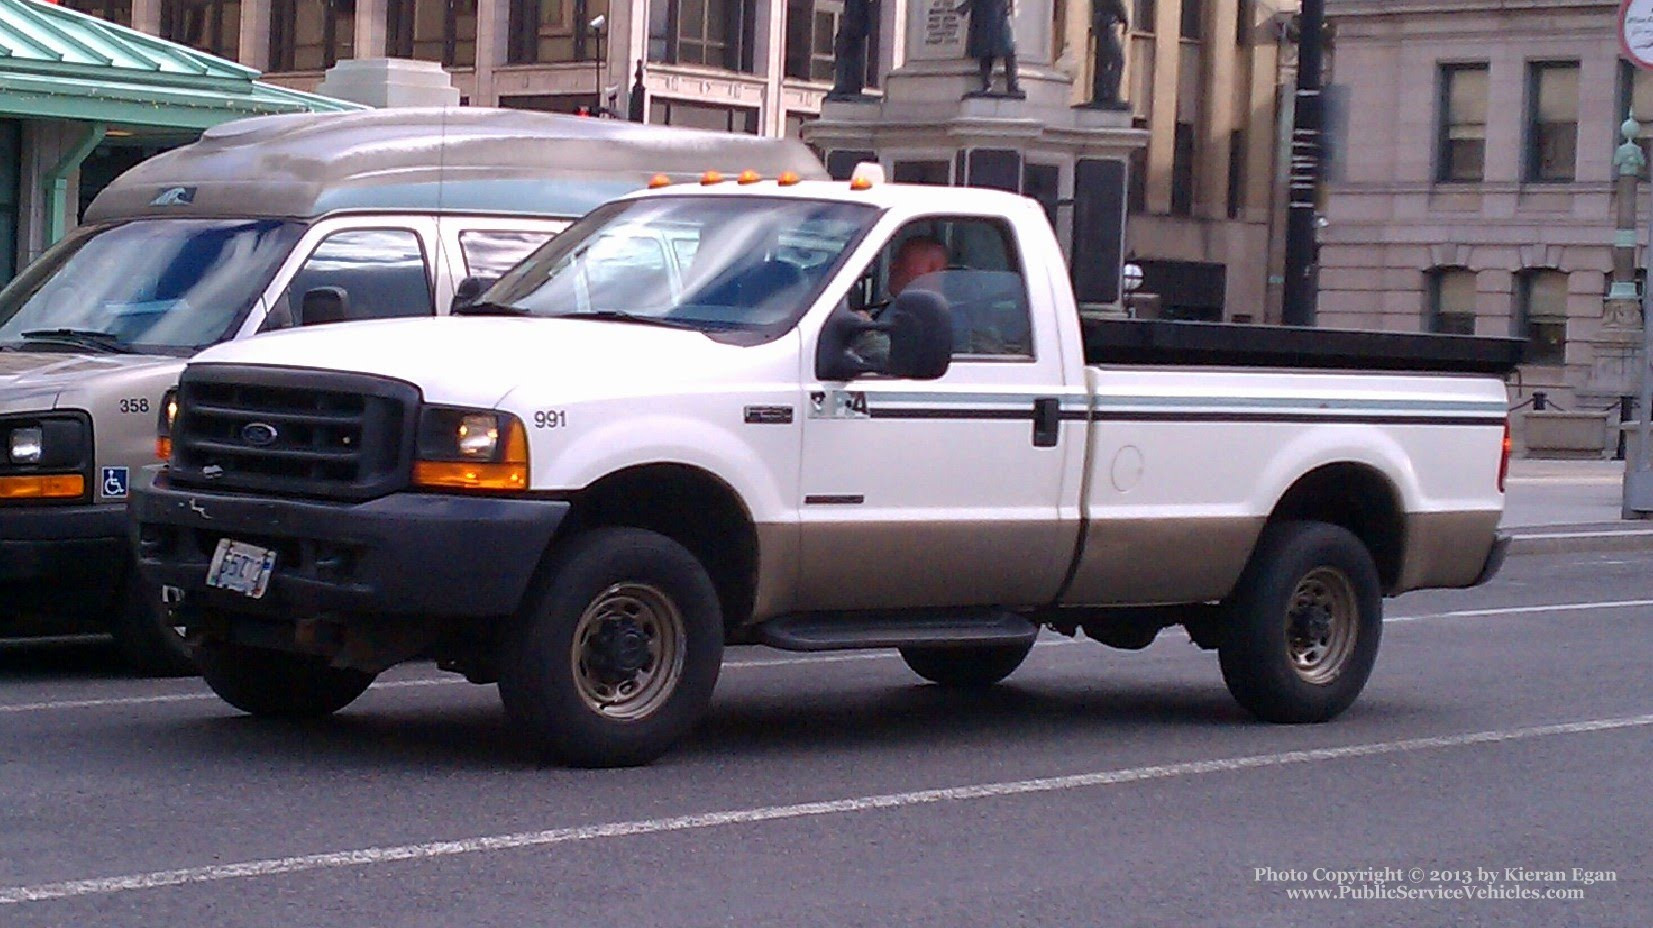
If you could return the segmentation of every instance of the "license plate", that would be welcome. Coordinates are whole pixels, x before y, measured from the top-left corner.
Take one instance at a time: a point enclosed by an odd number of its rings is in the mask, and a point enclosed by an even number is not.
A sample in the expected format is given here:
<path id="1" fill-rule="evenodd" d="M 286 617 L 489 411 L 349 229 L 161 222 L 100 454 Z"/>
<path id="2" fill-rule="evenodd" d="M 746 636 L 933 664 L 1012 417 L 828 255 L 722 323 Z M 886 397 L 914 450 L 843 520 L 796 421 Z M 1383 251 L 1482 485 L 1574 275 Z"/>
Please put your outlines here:
<path id="1" fill-rule="evenodd" d="M 219 542 L 207 574 L 206 585 L 242 594 L 254 599 L 262 598 L 267 589 L 276 559 L 276 551 L 228 539 L 224 539 Z"/>

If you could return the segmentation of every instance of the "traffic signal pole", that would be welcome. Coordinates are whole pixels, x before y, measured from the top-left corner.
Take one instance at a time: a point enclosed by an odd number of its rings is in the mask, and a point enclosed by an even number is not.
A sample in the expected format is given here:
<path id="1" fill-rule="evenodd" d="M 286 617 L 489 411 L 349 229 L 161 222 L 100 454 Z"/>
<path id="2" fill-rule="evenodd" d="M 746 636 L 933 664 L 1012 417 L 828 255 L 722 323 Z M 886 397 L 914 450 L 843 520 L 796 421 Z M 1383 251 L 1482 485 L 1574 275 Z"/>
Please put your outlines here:
<path id="1" fill-rule="evenodd" d="M 1292 139 L 1286 236 L 1282 320 L 1285 325 L 1310 326 L 1315 324 L 1317 295 L 1316 276 L 1317 197 L 1322 167 L 1322 87 L 1324 0 L 1303 0 L 1300 16 L 1297 86 L 1294 103 L 1294 126 Z"/>

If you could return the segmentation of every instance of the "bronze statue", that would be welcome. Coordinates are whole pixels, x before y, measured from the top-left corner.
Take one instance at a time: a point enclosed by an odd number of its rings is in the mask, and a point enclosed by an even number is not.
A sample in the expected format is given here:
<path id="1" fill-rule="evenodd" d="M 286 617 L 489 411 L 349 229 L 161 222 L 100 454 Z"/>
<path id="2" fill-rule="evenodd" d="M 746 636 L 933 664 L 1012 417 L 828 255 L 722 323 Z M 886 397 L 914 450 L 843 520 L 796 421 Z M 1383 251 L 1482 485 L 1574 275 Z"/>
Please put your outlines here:
<path id="1" fill-rule="evenodd" d="M 877 0 L 845 0 L 834 42 L 834 85 L 826 99 L 855 101 L 869 99 L 863 92 L 867 64 L 868 42 L 877 14 Z"/>
<path id="2" fill-rule="evenodd" d="M 970 96 L 994 95 L 992 89 L 992 67 L 995 59 L 1003 60 L 1006 74 L 1006 96 L 1021 98 L 1025 97 L 1018 84 L 1014 37 L 1011 22 L 1011 0 L 963 0 L 954 12 L 969 14 L 969 22 L 966 50 L 968 56 L 977 60 L 980 68 L 981 88 Z"/>
<path id="3" fill-rule="evenodd" d="M 1128 13 L 1123 0 L 1092 0 L 1092 31 L 1096 42 L 1093 65 L 1092 93 L 1089 107 L 1104 109 L 1125 109 L 1129 106 L 1121 100 L 1120 92 L 1124 63 L 1124 50 L 1115 26 L 1129 29 Z"/>

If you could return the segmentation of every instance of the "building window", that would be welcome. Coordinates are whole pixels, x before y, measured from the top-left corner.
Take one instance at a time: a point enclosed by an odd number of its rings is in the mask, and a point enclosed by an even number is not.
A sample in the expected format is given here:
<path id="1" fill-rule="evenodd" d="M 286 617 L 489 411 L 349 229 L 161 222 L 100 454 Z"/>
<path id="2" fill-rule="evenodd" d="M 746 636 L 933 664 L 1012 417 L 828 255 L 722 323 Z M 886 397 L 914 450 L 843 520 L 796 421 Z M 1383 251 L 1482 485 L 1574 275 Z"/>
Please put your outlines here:
<path id="1" fill-rule="evenodd" d="M 473 67 L 476 62 L 476 22 L 477 0 L 389 0 L 387 7 L 387 55 L 440 62 L 446 67 Z"/>
<path id="2" fill-rule="evenodd" d="M 1484 177 L 1488 80 L 1488 69 L 1486 64 L 1456 64 L 1442 66 L 1440 85 L 1440 114 L 1437 180 L 1443 182 L 1480 182 Z"/>
<path id="3" fill-rule="evenodd" d="M 110 22 L 129 27 L 132 25 L 132 0 L 65 0 L 63 5 L 74 10 L 96 16 Z"/>
<path id="4" fill-rule="evenodd" d="M 337 61 L 354 57 L 355 0 L 273 0 L 270 27 L 270 71 L 319 71 L 332 67 Z"/>
<path id="5" fill-rule="evenodd" d="M 1203 0 L 1182 0 L 1180 34 L 1183 39 L 1197 41 L 1201 39 L 1203 32 L 1203 24 L 1204 4 Z"/>
<path id="6" fill-rule="evenodd" d="M 703 66 L 750 73 L 754 71 L 754 53 L 755 0 L 653 0 L 650 9 L 649 57 L 652 61 Z"/>
<path id="7" fill-rule="evenodd" d="M 608 16 L 609 0 L 510 0 L 509 14 L 510 20 L 508 56 L 511 63 L 547 63 L 596 60 L 600 54 L 599 41 L 608 42 L 607 26 L 599 33 L 590 28 L 591 21 L 599 16 Z"/>
<path id="8" fill-rule="evenodd" d="M 1565 363 L 1568 289 L 1569 278 L 1565 272 L 1553 270 L 1528 270 L 1517 277 L 1516 336 L 1528 339 L 1527 364 L 1560 365 Z"/>
<path id="9" fill-rule="evenodd" d="M 749 134 L 758 134 L 758 110 L 754 108 L 734 106 L 728 106 L 658 98 L 650 100 L 650 124 L 681 126 L 700 129 Z"/>
<path id="10" fill-rule="evenodd" d="M 1579 66 L 1577 62 L 1542 62 L 1529 65 L 1526 180 L 1540 182 L 1570 182 L 1575 176 L 1579 99 Z"/>
<path id="11" fill-rule="evenodd" d="M 1619 126 L 1625 114 L 1633 115 L 1640 126 L 1640 133 L 1636 139 L 1649 163 L 1653 165 L 1653 72 L 1643 71 L 1627 61 L 1620 60 L 1618 103 L 1613 124 L 1612 144 L 1615 149 L 1624 140 L 1619 133 Z M 1641 176 L 1645 179 L 1649 177 L 1649 169 L 1645 166 Z"/>
<path id="12" fill-rule="evenodd" d="M 160 24 L 159 33 L 161 37 L 233 61 L 239 57 L 241 6 L 240 0 L 164 0 L 160 8 Z"/>
<path id="13" fill-rule="evenodd" d="M 1175 130 L 1172 169 L 1171 214 L 1177 216 L 1190 216 L 1193 212 L 1195 177 L 1195 129 L 1191 123 L 1177 122 Z"/>
<path id="14" fill-rule="evenodd" d="M 1245 189 L 1246 177 L 1246 139 L 1244 130 L 1235 130 L 1230 132 L 1228 166 L 1227 216 L 1231 219 L 1240 219 L 1246 203 Z"/>
<path id="15" fill-rule="evenodd" d="M 1427 331 L 1439 334 L 1457 334 L 1472 335 L 1475 331 L 1476 274 L 1464 268 L 1438 268 L 1428 273 L 1428 308 Z"/>
<path id="16" fill-rule="evenodd" d="M 786 32 L 785 75 L 789 78 L 831 83 L 835 78 L 835 39 L 845 7 L 845 0 L 788 0 L 786 7 Z M 872 6 L 873 19 L 867 40 L 866 65 L 862 80 L 865 87 L 877 87 L 880 34 L 876 4 Z"/>

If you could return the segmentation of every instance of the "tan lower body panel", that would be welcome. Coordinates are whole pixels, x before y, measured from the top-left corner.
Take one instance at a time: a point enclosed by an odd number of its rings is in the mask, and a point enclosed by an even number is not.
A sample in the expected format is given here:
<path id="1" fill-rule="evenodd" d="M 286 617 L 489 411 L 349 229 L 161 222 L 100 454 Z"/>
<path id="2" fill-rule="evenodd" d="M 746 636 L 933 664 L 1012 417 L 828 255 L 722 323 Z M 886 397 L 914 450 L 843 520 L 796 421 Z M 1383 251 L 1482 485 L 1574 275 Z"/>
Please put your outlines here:
<path id="1" fill-rule="evenodd" d="M 798 589 L 792 608 L 799 611 L 908 608 L 963 605 L 1036 605 L 1049 602 L 1059 588 L 1073 550 L 1076 526 L 1070 523 L 1043 521 L 1011 523 L 996 522 L 864 523 L 838 522 L 806 524 L 801 532 Z"/>
<path id="2" fill-rule="evenodd" d="M 793 610 L 796 599 L 799 574 L 799 528 L 797 524 L 757 523 L 755 527 L 758 544 L 757 585 L 751 622 L 759 622 Z"/>
<path id="3" fill-rule="evenodd" d="M 1496 528 L 1501 518 L 1500 511 L 1467 511 L 1461 512 L 1411 513 L 1406 516 L 1407 533 L 1404 563 L 1395 593 L 1424 588 L 1457 588 L 1469 586 L 1478 578 L 1493 544 Z"/>
<path id="4" fill-rule="evenodd" d="M 1062 605 L 1134 605 L 1197 602 L 1226 597 L 1241 573 L 1265 522 L 1262 518 L 1095 520 L 1089 524 L 1083 556 Z"/>

